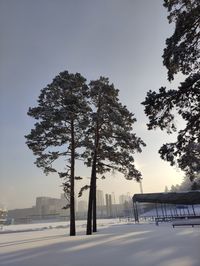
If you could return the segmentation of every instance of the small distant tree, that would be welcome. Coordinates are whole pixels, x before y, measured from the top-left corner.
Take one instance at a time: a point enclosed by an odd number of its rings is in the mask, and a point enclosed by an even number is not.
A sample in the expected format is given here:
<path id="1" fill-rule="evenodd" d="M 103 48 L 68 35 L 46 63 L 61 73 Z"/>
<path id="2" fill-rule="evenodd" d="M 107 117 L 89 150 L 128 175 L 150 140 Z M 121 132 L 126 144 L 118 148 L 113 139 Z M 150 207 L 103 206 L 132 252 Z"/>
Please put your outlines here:
<path id="1" fill-rule="evenodd" d="M 170 190 L 171 192 L 175 192 L 179 191 L 179 185 L 172 185 Z"/>
<path id="2" fill-rule="evenodd" d="M 164 191 L 165 193 L 169 192 L 169 190 L 167 186 L 165 186 L 165 190 Z"/>
<path id="3" fill-rule="evenodd" d="M 179 131 L 176 142 L 164 144 L 159 151 L 161 158 L 170 162 L 171 166 L 177 164 L 181 169 L 185 171 L 188 177 L 192 180 L 197 176 L 200 171 L 200 84 L 200 71 L 199 73 L 200 60 L 200 1 L 194 0 L 164 0 L 164 5 L 167 9 L 169 13 L 168 19 L 170 23 L 175 23 L 175 30 L 171 37 L 166 40 L 166 47 L 163 54 L 163 63 L 166 67 L 168 71 L 168 80 L 172 82 L 175 74 L 180 73 L 187 75 L 185 81 L 181 83 L 178 89 L 167 90 L 166 87 L 161 87 L 158 92 L 153 91 L 149 91 L 144 102 L 142 103 L 145 107 L 145 113 L 149 119 L 148 129 L 160 128 L 161 130 L 165 130 L 170 134 L 178 130 L 174 119 L 178 113 L 185 122 L 185 128 Z"/>
<path id="4" fill-rule="evenodd" d="M 38 121 L 34 126 L 30 133 L 26 137 L 26 143 L 36 157 L 36 161 L 35 164 L 43 170 L 45 174 L 54 173 L 58 173 L 60 177 L 64 179 L 63 184 L 63 189 L 69 203 L 64 208 L 70 208 L 70 234 L 71 236 L 76 234 L 75 223 L 75 206 L 74 181 L 81 178 L 75 176 L 75 160 L 80 158 L 79 149 L 83 144 L 82 142 L 84 137 L 85 131 L 88 125 L 87 113 L 89 112 L 90 108 L 87 101 L 88 95 L 88 88 L 86 84 L 86 79 L 78 73 L 74 74 L 70 74 L 66 70 L 54 78 L 51 84 L 42 89 L 38 100 L 38 106 L 33 108 L 29 108 L 28 115 L 34 118 Z M 61 162 L 61 159 L 65 164 L 65 171 L 59 171 L 59 163 L 55 163 L 56 161 Z"/>
<path id="5" fill-rule="evenodd" d="M 90 88 L 90 96 L 92 107 L 92 111 L 90 117 L 90 124 L 86 136 L 86 152 L 83 154 L 87 165 L 91 167 L 91 176 L 88 207 L 87 228 L 87 234 L 97 231 L 96 216 L 96 187 L 97 175 L 102 178 L 105 178 L 104 173 L 114 171 L 120 171 L 127 179 L 131 179 L 135 178 L 138 182 L 141 178 L 141 173 L 135 168 L 133 155 L 136 151 L 141 153 L 141 146 L 145 146 L 144 142 L 132 132 L 134 122 L 136 121 L 132 113 L 128 111 L 127 107 L 121 104 L 118 98 L 118 90 L 114 88 L 114 84 L 109 84 L 109 79 L 100 76 L 100 79 L 90 82 L 89 86 Z M 92 225 L 92 216 L 93 218 L 93 228 Z"/>
<path id="6" fill-rule="evenodd" d="M 196 176 L 195 181 L 190 181 L 192 180 L 188 179 L 188 176 L 185 176 L 183 179 L 183 180 L 180 185 L 174 185 L 176 186 L 172 185 L 171 188 L 170 192 L 171 190 L 171 192 L 178 191 L 182 191 L 199 190 L 200 188 L 200 177 L 198 176 Z"/>

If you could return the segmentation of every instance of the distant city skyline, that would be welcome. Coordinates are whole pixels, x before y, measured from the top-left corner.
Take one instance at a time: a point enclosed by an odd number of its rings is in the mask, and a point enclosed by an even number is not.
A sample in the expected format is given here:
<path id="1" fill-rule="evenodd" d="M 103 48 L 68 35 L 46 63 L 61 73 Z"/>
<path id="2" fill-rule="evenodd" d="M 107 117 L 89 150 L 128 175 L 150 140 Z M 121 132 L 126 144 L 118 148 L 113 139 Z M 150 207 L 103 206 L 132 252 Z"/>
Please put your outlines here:
<path id="1" fill-rule="evenodd" d="M 66 198 L 64 194 L 61 194 L 59 198 L 47 197 L 43 196 L 43 197 L 38 196 L 35 200 L 35 204 L 27 208 L 23 208 L 11 209 L 7 210 L 3 208 L 4 212 L 3 212 L 6 217 L 6 223 L 11 224 L 31 223 L 38 221 L 58 221 L 69 220 L 70 214 L 70 209 L 65 207 L 68 203 Z M 120 195 L 116 203 L 114 192 L 111 194 L 105 193 L 101 190 L 97 190 L 97 218 L 108 218 L 133 217 L 133 207 L 132 200 L 129 194 L 125 195 Z M 75 200 L 75 208 L 76 220 L 85 219 L 87 218 L 88 200 L 80 198 Z"/>
<path id="2" fill-rule="evenodd" d="M 106 195 L 110 195 L 111 197 L 112 204 L 122 204 L 127 200 L 131 200 L 132 196 L 130 196 L 130 192 L 124 193 L 126 194 L 117 195 L 116 196 L 114 192 L 110 193 L 102 190 L 97 190 L 97 206 L 105 206 L 106 204 Z M 49 195 L 48 196 L 42 195 L 44 196 L 38 195 L 34 200 L 34 204 L 26 207 L 30 208 L 33 207 L 35 203 L 38 207 L 42 203 L 44 203 L 50 199 L 51 200 L 61 200 L 64 208 L 65 204 L 66 206 L 67 200 L 62 192 L 60 195 L 60 197 L 53 197 Z M 87 209 L 88 197 L 86 196 L 84 197 L 77 197 L 75 204 L 76 205 L 76 209 L 79 210 L 83 207 L 86 211 Z M 3 206 L 1 203 L 0 208 L 5 209 L 6 209 L 6 206 Z M 86 202 L 86 206 L 85 204 Z"/>
<path id="3" fill-rule="evenodd" d="M 0 127 L 1 131 L 0 146 L 0 203 L 8 208 L 23 208 L 33 205 L 36 195 L 58 197 L 62 191 L 61 181 L 58 176 L 54 174 L 47 176 L 34 164 L 35 159 L 32 153 L 26 146 L 24 135 L 29 133 L 35 122 L 27 116 L 28 108 L 36 106 L 40 90 L 50 83 L 59 72 L 66 70 L 73 73 L 79 72 L 89 81 L 105 75 L 120 90 L 119 95 L 120 100 L 130 111 L 134 113 L 137 120 L 134 126 L 134 132 L 143 139 L 147 146 L 141 154 L 135 154 L 135 165 L 141 171 L 143 179 L 142 183 L 144 192 L 157 192 L 164 191 L 165 187 L 181 183 L 184 173 L 162 161 L 158 153 L 160 146 L 175 139 L 176 134 L 169 136 L 164 132 L 158 131 L 148 131 L 146 125 L 147 121 L 141 103 L 144 99 L 148 90 L 156 90 L 164 85 L 174 89 L 182 78 L 179 74 L 171 85 L 167 80 L 167 72 L 162 63 L 162 56 L 166 38 L 173 33 L 173 24 L 169 25 L 167 19 L 167 11 L 162 5 L 162 1 L 131 0 L 96 0 L 74 1 L 52 0 L 34 1 L 20 0 L 16 1 L 4 0 L 0 2 L 0 34 L 1 38 L 0 49 Z M 97 188 L 111 194 L 119 195 L 128 192 L 132 195 L 140 192 L 140 185 L 134 181 L 127 181 L 118 173 L 108 174 L 106 180 L 97 180 Z M 90 177 L 90 169 L 85 167 L 80 161 L 76 163 L 76 174 L 81 176 Z M 82 185 L 89 184 L 89 177 L 76 182 L 76 192 Z M 181 121 L 177 120 L 177 124 L 181 126 Z"/>

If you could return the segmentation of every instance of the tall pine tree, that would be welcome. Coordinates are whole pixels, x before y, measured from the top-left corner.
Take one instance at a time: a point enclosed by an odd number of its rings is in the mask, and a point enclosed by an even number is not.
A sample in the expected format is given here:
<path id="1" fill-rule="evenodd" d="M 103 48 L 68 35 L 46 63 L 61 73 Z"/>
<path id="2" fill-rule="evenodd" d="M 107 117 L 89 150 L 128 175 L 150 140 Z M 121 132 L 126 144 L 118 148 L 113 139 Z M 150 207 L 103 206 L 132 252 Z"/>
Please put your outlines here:
<path id="1" fill-rule="evenodd" d="M 118 90 L 114 88 L 114 84 L 109 84 L 109 79 L 100 76 L 100 79 L 95 81 L 91 81 L 89 85 L 90 89 L 90 95 L 92 107 L 92 111 L 90 117 L 90 124 L 86 136 L 86 151 L 83 156 L 86 160 L 86 164 L 91 167 L 91 176 L 88 207 L 87 228 L 87 235 L 97 231 L 96 216 L 96 187 L 97 175 L 102 175 L 107 172 L 114 171 L 118 171 L 124 174 L 127 179 L 131 179 L 135 178 L 138 182 L 141 178 L 141 173 L 135 168 L 133 155 L 136 151 L 141 153 L 141 147 L 146 144 L 132 132 L 133 124 L 136 120 L 133 115 L 133 114 L 128 111 L 127 107 L 121 104 L 118 97 Z M 93 219 L 93 226 L 92 223 L 92 217 Z"/>
<path id="2" fill-rule="evenodd" d="M 51 84 L 42 89 L 38 101 L 38 106 L 33 108 L 29 108 L 28 115 L 36 119 L 37 122 L 32 130 L 26 137 L 28 146 L 33 152 L 36 157 L 36 161 L 35 164 L 42 169 L 46 175 L 52 172 L 57 172 L 60 177 L 64 179 L 63 184 L 63 189 L 67 198 L 70 200 L 66 207 L 70 207 L 70 234 L 71 236 L 76 234 L 75 223 L 75 202 L 74 185 L 76 177 L 75 174 L 75 161 L 79 156 L 78 150 L 83 144 L 83 140 L 88 123 L 87 115 L 90 110 L 87 99 L 88 97 L 88 87 L 86 84 L 86 79 L 78 73 L 74 74 L 70 74 L 66 70 L 54 78 Z M 54 162 L 59 161 L 65 162 L 65 170 L 60 172 L 58 165 Z"/>

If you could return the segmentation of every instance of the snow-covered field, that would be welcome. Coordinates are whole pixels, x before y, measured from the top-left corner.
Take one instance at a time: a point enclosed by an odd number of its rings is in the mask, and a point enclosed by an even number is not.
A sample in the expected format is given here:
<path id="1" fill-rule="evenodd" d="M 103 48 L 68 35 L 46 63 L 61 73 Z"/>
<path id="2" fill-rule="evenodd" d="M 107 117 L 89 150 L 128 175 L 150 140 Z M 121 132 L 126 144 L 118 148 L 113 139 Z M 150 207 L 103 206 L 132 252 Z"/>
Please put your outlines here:
<path id="1" fill-rule="evenodd" d="M 158 225 L 152 224 L 136 224 L 128 222 L 120 222 L 117 220 L 99 220 L 99 232 L 91 236 L 85 236 L 85 221 L 80 221 L 77 223 L 78 235 L 74 237 L 69 236 L 69 228 L 65 222 L 50 223 L 26 225 L 17 225 L 5 226 L 0 235 L 0 265 L 27 266 L 118 266 L 200 266 L 200 227 L 184 227 L 172 228 L 170 223 Z"/>

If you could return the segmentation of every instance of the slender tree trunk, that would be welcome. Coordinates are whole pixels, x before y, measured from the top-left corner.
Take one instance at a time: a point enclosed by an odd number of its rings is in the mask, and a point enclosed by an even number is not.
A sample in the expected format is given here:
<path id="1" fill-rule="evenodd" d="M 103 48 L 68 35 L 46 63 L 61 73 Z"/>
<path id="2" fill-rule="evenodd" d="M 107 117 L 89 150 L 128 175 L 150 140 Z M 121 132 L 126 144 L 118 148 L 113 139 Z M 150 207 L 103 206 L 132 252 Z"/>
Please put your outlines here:
<path id="1" fill-rule="evenodd" d="M 96 136 L 95 145 L 95 149 L 93 159 L 91 176 L 90 187 L 89 197 L 88 208 L 87 227 L 87 235 L 93 234 L 92 233 L 92 231 L 95 232 L 97 231 L 96 212 L 96 167 L 97 157 L 99 142 L 99 129 L 98 124 L 97 122 Z M 93 231 L 92 228 L 92 218 L 93 220 Z"/>
<path id="2" fill-rule="evenodd" d="M 101 103 L 100 102 L 100 94 L 99 96 L 97 112 L 97 117 L 95 135 L 95 141 L 94 154 L 93 159 L 91 176 L 90 187 L 89 197 L 88 206 L 87 226 L 87 228 L 86 234 L 91 236 L 92 232 L 97 232 L 97 228 L 96 209 L 96 170 L 97 156 L 98 152 L 100 135 L 99 134 L 99 116 Z M 92 223 L 92 218 L 93 220 L 93 225 Z M 93 226 L 93 230 L 92 229 L 92 224 Z"/>
<path id="3" fill-rule="evenodd" d="M 92 215 L 94 200 L 93 201 L 94 194 L 94 190 L 93 192 L 94 188 L 94 161 L 93 161 L 91 177 L 90 184 L 89 198 L 88 202 L 88 206 L 87 221 L 87 228 L 86 233 L 87 235 L 91 235 L 92 233 Z"/>
<path id="4" fill-rule="evenodd" d="M 93 230 L 93 232 L 97 232 L 97 231 L 96 212 L 96 151 L 93 160 L 92 171 L 91 175 L 90 188 L 89 197 L 88 208 L 87 225 L 87 235 L 91 235 Z"/>
<path id="5" fill-rule="evenodd" d="M 96 138 L 96 150 L 94 155 L 93 172 L 93 202 L 93 232 L 97 232 L 97 216 L 96 212 L 97 214 L 96 199 L 96 185 L 97 181 L 96 170 L 97 157 L 99 144 L 99 124 L 97 120 Z"/>
<path id="6" fill-rule="evenodd" d="M 97 232 L 97 216 L 96 212 L 97 214 L 96 199 L 96 170 L 95 173 L 94 178 L 94 182 L 93 197 L 93 232 Z"/>
<path id="7" fill-rule="evenodd" d="M 100 135 L 99 130 L 100 126 L 99 125 L 99 118 L 101 102 L 100 95 L 99 96 L 98 108 L 97 113 L 97 120 L 96 127 L 95 150 L 93 167 L 94 167 L 93 171 L 94 177 L 93 176 L 94 181 L 93 188 L 93 211 L 92 209 L 93 215 L 93 232 L 97 232 L 97 214 L 96 197 L 96 186 L 97 188 L 96 182 L 97 184 L 96 168 L 97 158 L 99 146 Z"/>
<path id="8" fill-rule="evenodd" d="M 74 189 L 75 165 L 75 152 L 74 135 L 74 123 L 72 119 L 71 124 L 71 176 L 70 183 L 71 187 L 70 194 L 70 236 L 74 236 L 76 235 L 75 220 L 75 204 Z"/>

